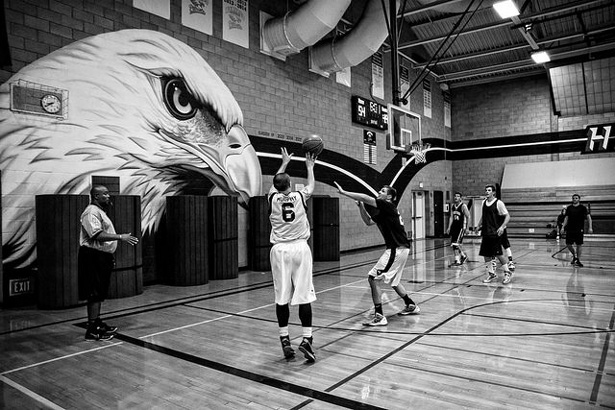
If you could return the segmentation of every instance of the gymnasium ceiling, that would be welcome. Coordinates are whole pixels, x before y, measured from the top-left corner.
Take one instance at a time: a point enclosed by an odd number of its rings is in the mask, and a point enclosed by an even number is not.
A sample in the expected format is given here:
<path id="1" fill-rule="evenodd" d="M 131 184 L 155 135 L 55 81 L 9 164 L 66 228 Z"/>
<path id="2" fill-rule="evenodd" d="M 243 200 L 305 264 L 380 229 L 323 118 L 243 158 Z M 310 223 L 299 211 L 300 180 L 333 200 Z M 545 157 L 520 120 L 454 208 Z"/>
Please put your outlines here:
<path id="1" fill-rule="evenodd" d="M 514 0 L 520 12 L 519 16 L 503 19 L 493 9 L 494 0 L 400 0 L 400 10 L 398 17 L 398 51 L 401 63 L 420 72 L 424 69 L 440 83 L 444 83 L 450 88 L 460 87 L 546 73 L 548 67 L 568 65 L 608 57 L 615 55 L 615 0 Z M 344 19 L 351 24 L 359 18 L 365 1 L 353 1 Z M 545 64 L 535 64 L 530 55 L 536 51 L 548 51 L 552 62 Z M 383 47 L 385 58 L 390 58 L 390 37 Z"/>

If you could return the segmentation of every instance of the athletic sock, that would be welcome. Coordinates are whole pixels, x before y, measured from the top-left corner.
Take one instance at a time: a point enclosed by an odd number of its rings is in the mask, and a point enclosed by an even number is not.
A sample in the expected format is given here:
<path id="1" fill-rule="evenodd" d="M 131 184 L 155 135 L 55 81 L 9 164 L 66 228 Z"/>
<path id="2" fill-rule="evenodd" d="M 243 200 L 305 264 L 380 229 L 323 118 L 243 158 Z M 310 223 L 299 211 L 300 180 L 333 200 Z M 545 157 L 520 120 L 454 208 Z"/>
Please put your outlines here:
<path id="1" fill-rule="evenodd" d="M 302 337 L 310 340 L 312 339 L 312 327 L 303 327 L 302 330 Z"/>
<path id="2" fill-rule="evenodd" d="M 279 333 L 280 337 L 289 336 L 289 330 L 288 326 L 284 327 L 280 327 L 279 329 Z"/>
<path id="3" fill-rule="evenodd" d="M 383 314 L 382 305 L 383 304 L 377 304 L 373 305 L 375 306 L 375 313 L 381 314 L 381 315 Z"/>
<path id="4" fill-rule="evenodd" d="M 407 306 L 410 305 L 415 305 L 415 304 L 411 298 L 406 294 L 403 298 L 402 298 Z"/>
<path id="5" fill-rule="evenodd" d="M 512 256 L 509 256 L 508 259 L 510 261 L 514 260 L 513 259 Z"/>

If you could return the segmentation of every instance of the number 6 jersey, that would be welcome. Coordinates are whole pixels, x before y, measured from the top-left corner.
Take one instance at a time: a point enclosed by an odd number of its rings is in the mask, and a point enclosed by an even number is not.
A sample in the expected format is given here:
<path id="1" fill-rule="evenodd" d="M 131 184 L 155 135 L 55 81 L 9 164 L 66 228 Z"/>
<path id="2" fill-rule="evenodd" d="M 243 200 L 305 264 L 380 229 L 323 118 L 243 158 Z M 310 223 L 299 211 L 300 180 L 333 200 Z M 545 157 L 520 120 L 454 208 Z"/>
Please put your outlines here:
<path id="1" fill-rule="evenodd" d="M 270 242 L 274 244 L 282 242 L 288 242 L 300 239 L 308 240 L 310 236 L 310 226 L 307 217 L 307 207 L 306 202 L 309 198 L 310 194 L 306 188 L 299 191 L 292 191 L 287 194 L 280 193 L 273 186 L 268 194 L 269 210 L 269 217 L 272 227 L 270 238 Z"/>

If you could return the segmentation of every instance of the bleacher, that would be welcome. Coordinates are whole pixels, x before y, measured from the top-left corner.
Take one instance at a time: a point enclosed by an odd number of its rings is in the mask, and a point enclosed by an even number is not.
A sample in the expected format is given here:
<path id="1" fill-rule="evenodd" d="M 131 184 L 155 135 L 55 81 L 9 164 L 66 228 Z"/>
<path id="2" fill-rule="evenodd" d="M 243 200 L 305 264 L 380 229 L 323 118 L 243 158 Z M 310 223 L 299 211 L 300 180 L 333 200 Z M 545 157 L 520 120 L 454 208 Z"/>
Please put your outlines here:
<path id="1" fill-rule="evenodd" d="M 588 240 L 604 238 L 615 237 L 615 186 L 594 186 L 578 187 L 524 188 L 508 189 L 502 186 L 502 198 L 511 216 L 511 220 L 508 225 L 508 234 L 512 237 L 546 238 L 548 233 L 555 229 L 557 217 L 563 206 L 571 205 L 571 198 L 574 193 L 578 193 L 581 197 L 581 203 L 589 209 L 592 217 L 594 233 L 588 236 Z"/>

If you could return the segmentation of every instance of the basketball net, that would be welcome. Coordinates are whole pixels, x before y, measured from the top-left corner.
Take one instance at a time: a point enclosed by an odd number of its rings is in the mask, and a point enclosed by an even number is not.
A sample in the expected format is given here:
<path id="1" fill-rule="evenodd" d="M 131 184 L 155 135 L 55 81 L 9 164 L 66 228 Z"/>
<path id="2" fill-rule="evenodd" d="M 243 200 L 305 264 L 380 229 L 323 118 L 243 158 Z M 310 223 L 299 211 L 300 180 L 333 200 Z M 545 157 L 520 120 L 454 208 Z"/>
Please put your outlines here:
<path id="1" fill-rule="evenodd" d="M 412 144 L 410 148 L 410 153 L 414 155 L 415 159 L 415 164 L 426 163 L 426 151 L 431 147 L 431 143 L 424 143 L 420 141 Z"/>

